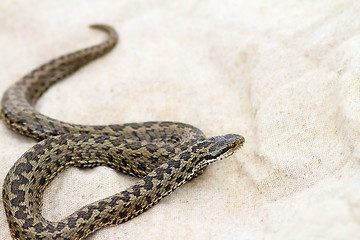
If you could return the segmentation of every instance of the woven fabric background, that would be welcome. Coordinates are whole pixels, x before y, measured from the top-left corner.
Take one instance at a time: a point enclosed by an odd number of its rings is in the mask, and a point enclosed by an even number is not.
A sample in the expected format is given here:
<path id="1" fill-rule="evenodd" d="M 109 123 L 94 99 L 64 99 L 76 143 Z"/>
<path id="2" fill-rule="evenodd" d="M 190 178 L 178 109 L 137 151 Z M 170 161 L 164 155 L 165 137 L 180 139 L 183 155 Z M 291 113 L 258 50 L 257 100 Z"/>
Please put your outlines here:
<path id="1" fill-rule="evenodd" d="M 0 4 L 0 94 L 21 77 L 39 65 L 62 54 L 100 42 L 106 38 L 105 34 L 88 28 L 92 23 L 104 23 L 115 26 L 122 40 L 111 53 L 85 67 L 75 74 L 54 86 L 45 93 L 36 106 L 40 112 L 63 121 L 87 124 L 104 124 L 159 120 L 169 120 L 185 122 L 198 127 L 208 136 L 236 133 L 244 135 L 247 140 L 244 148 L 231 157 L 208 167 L 203 175 L 183 186 L 145 213 L 127 223 L 97 231 L 88 239 L 235 239 L 261 240 L 272 239 L 296 240 L 309 239 L 360 239 L 360 145 L 360 2 L 355 0 L 285 1 L 278 0 L 234 1 L 179 1 L 143 0 L 67 1 L 20 1 L 2 0 Z M 60 174 L 46 191 L 43 210 L 45 218 L 55 221 L 63 218 L 83 205 L 118 192 L 136 180 L 104 166 L 94 169 L 82 169 L 72 168 Z M 35 141 L 11 131 L 0 123 L 0 185 L 12 165 Z M 0 239 L 11 239 L 2 203 L 0 209 Z"/>

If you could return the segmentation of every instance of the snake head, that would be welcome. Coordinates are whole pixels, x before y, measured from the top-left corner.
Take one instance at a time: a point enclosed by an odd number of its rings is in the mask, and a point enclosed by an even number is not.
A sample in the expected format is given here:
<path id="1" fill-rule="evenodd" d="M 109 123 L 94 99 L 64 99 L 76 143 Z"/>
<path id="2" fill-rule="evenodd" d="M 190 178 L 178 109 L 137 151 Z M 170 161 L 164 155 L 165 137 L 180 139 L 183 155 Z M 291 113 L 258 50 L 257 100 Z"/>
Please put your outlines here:
<path id="1" fill-rule="evenodd" d="M 193 168 L 193 175 L 197 176 L 196 175 L 209 164 L 222 159 L 228 157 L 243 146 L 245 139 L 243 136 L 235 134 L 226 134 L 228 135 L 212 137 L 198 143 L 192 146 L 191 149 L 194 153 L 195 151 L 199 157 L 194 158 L 194 162 L 195 166 Z"/>
<path id="2" fill-rule="evenodd" d="M 230 156 L 236 151 L 242 147 L 245 141 L 245 139 L 243 136 L 235 134 L 226 134 L 228 135 L 214 137 L 207 139 L 210 143 L 209 147 L 207 148 L 207 152 L 202 163 L 204 165 L 208 165 L 213 162 L 217 161 Z"/>

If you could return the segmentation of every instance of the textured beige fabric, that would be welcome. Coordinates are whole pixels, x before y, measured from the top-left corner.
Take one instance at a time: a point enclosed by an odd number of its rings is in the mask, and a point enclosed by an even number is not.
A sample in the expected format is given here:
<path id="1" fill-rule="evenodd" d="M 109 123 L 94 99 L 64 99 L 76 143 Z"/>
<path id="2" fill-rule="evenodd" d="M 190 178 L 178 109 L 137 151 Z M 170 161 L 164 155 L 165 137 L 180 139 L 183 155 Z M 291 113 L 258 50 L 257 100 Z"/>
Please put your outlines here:
<path id="1" fill-rule="evenodd" d="M 0 93 L 33 68 L 56 56 L 102 41 L 105 34 L 86 28 L 91 23 L 106 23 L 116 27 L 121 37 L 120 44 L 107 56 L 91 64 L 46 92 L 37 105 L 38 110 L 52 117 L 66 121 L 87 124 L 102 124 L 132 122 L 151 120 L 173 120 L 193 124 L 210 136 L 232 133 L 244 134 L 247 141 L 243 149 L 230 158 L 210 166 L 202 176 L 180 188 L 147 212 L 125 224 L 104 229 L 93 234 L 90 239 L 244 239 L 254 240 L 275 239 L 360 239 L 360 192 L 359 142 L 360 132 L 360 1 L 279 1 L 189 1 L 109 1 L 67 1 L 17 1 L 5 0 L 0 2 Z M 60 174 L 46 191 L 44 202 L 44 215 L 51 220 L 59 220 L 85 204 L 118 192 L 136 180 L 105 167 L 90 170 L 70 169 Z M 11 166 L 35 141 L 12 132 L 0 123 L 0 185 Z M 10 239 L 2 204 L 0 210 L 0 239 Z"/>

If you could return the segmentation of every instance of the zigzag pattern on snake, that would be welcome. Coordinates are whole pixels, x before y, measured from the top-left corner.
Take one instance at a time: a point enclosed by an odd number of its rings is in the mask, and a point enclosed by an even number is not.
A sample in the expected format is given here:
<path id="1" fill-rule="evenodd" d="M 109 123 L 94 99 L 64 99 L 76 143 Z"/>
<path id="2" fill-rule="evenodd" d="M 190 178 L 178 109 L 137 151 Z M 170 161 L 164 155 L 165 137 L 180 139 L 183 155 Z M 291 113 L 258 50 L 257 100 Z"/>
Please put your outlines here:
<path id="1" fill-rule="evenodd" d="M 244 142 L 243 136 L 232 134 L 206 139 L 202 131 L 190 125 L 176 122 L 155 122 L 131 123 L 120 125 L 91 126 L 67 123 L 48 117 L 38 112 L 34 107 L 37 100 L 50 86 L 74 72 L 89 62 L 107 53 L 116 45 L 118 38 L 115 29 L 105 25 L 91 25 L 94 28 L 106 31 L 109 37 L 102 43 L 55 59 L 41 66 L 25 76 L 6 91 L 2 99 L 1 114 L 6 124 L 13 130 L 41 141 L 25 153 L 14 165 L 6 176 L 3 187 L 3 201 L 12 237 L 16 239 L 82 239 L 102 227 L 122 223 L 140 214 L 181 185 L 200 174 L 208 164 L 228 156 L 241 147 Z M 42 198 L 45 189 L 58 173 L 71 166 L 84 167 L 95 167 L 101 164 L 142 179 L 122 192 L 85 206 L 59 222 L 49 222 L 41 216 Z"/>

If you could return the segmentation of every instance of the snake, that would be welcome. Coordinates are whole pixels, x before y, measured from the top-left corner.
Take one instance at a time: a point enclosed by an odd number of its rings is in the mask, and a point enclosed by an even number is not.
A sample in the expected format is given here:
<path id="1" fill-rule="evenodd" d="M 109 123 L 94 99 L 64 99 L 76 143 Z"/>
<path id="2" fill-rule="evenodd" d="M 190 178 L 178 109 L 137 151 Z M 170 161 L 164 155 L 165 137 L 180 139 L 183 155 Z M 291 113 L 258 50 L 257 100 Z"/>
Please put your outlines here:
<path id="1" fill-rule="evenodd" d="M 5 178 L 3 185 L 2 198 L 11 236 L 15 239 L 84 239 L 94 232 L 104 227 L 123 223 L 137 216 L 157 203 L 180 186 L 200 175 L 209 164 L 229 156 L 242 147 L 245 140 L 243 136 L 236 134 L 230 134 L 207 138 L 201 130 L 191 125 L 179 122 L 163 121 L 102 125 L 85 125 L 63 122 L 41 114 L 35 108 L 36 102 L 48 88 L 76 71 L 88 63 L 110 52 L 118 42 L 118 36 L 116 30 L 110 26 L 102 24 L 96 24 L 89 27 L 106 32 L 108 38 L 99 44 L 70 53 L 51 60 L 32 71 L 7 89 L 1 101 L 1 118 L 10 129 L 39 141 L 21 156 L 10 169 Z M 45 219 L 42 214 L 42 202 L 45 189 L 59 173 L 70 167 L 93 168 L 98 166 L 106 166 L 126 174 L 140 178 L 134 184 L 120 192 L 82 207 L 60 221 L 54 222 Z"/>

